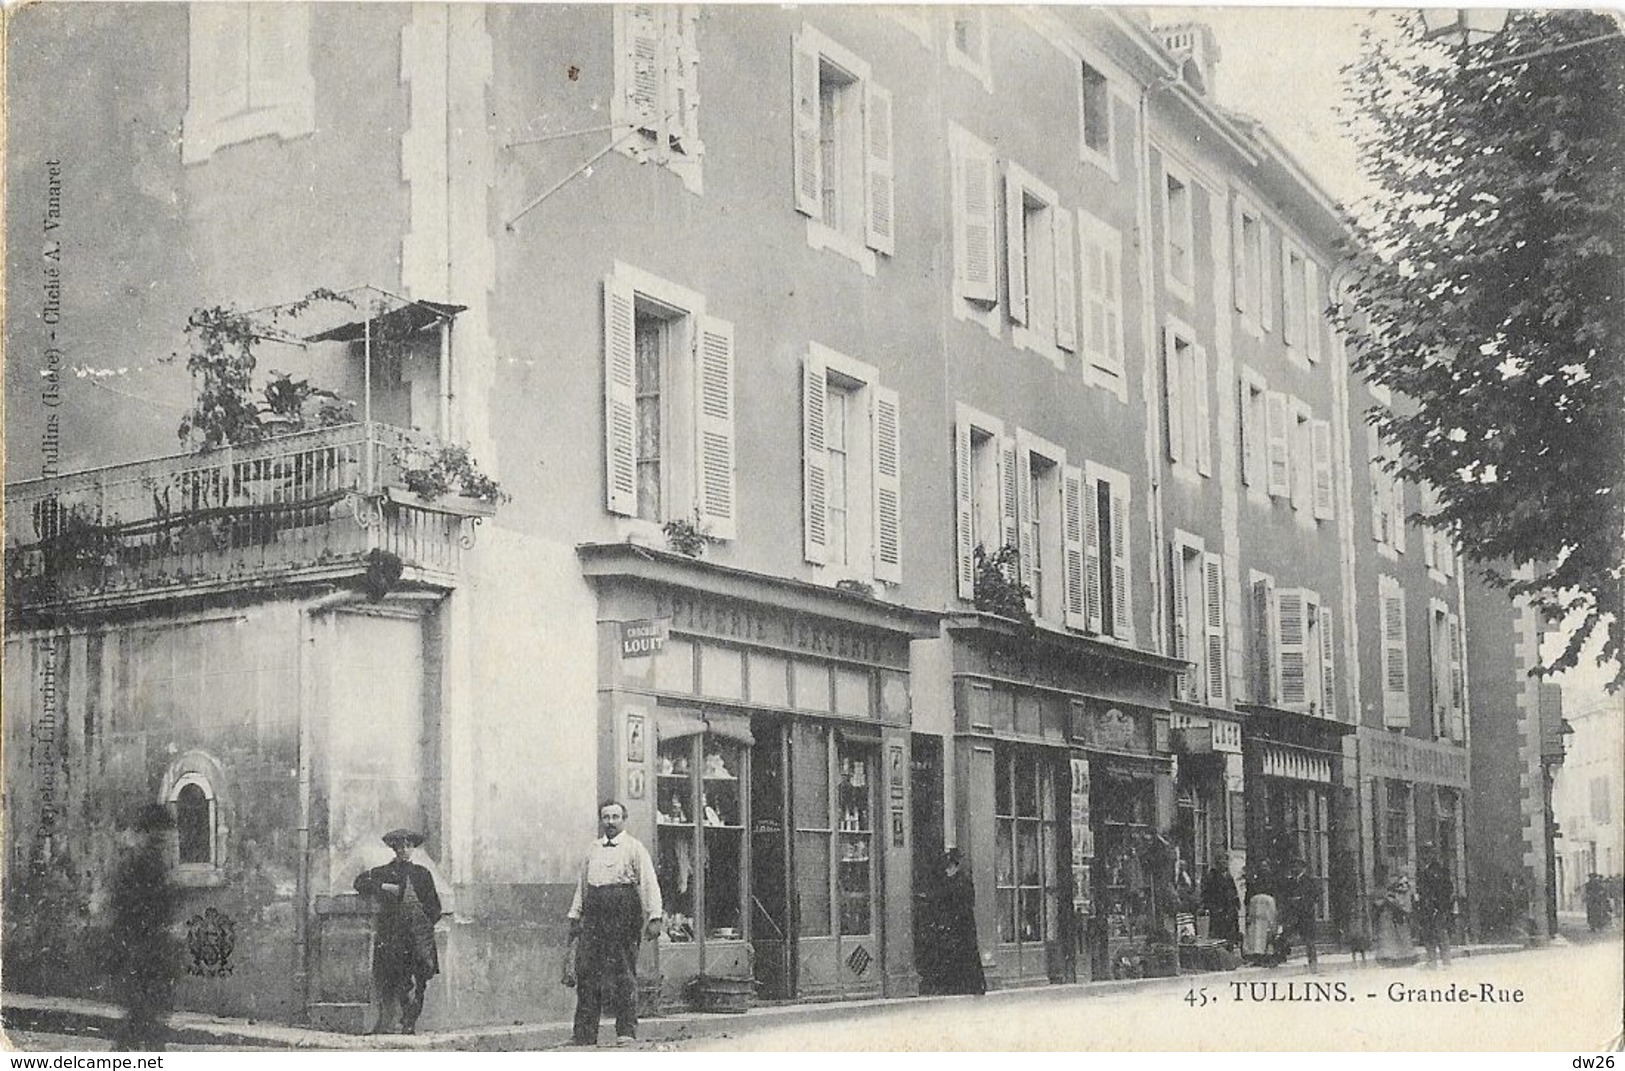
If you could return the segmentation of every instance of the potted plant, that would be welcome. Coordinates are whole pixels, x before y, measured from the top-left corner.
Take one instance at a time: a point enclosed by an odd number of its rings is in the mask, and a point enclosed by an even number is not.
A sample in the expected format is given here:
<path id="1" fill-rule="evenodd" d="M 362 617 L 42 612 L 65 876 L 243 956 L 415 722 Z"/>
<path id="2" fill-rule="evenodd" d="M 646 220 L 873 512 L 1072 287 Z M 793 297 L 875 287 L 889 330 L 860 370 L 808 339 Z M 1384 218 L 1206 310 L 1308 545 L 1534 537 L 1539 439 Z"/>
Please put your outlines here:
<path id="1" fill-rule="evenodd" d="M 675 518 L 666 522 L 662 527 L 670 550 L 688 557 L 695 558 L 701 557 L 710 543 L 714 542 L 716 538 L 692 520 L 685 518 Z"/>
<path id="2" fill-rule="evenodd" d="M 391 501 L 424 509 L 466 516 L 492 516 L 499 505 L 510 498 L 497 481 L 482 472 L 466 447 L 454 444 L 443 444 L 409 457 L 400 470 L 401 486 L 386 486 L 386 493 Z"/>
<path id="3" fill-rule="evenodd" d="M 979 611 L 998 615 L 1022 624 L 1031 624 L 1033 619 L 1027 604 L 1032 595 L 1030 589 L 1021 582 L 1019 572 L 1019 553 L 1016 547 L 1005 544 L 990 554 L 979 543 L 975 549 L 974 604 Z"/>

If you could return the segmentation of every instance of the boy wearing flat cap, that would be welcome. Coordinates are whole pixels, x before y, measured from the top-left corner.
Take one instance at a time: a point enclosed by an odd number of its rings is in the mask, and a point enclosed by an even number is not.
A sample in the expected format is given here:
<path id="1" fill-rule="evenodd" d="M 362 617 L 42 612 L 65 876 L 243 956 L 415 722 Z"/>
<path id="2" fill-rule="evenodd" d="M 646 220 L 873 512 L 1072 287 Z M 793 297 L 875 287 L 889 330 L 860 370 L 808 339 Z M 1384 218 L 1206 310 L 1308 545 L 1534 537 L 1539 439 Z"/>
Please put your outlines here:
<path id="1" fill-rule="evenodd" d="M 412 850 L 424 842 L 422 833 L 398 827 L 381 838 L 396 853 L 393 861 L 363 872 L 354 881 L 354 890 L 379 902 L 373 945 L 373 977 L 380 1015 L 372 1033 L 383 1033 L 399 1008 L 399 1033 L 413 1034 L 424 1003 L 426 982 L 438 972 L 438 960 L 433 927 L 443 913 L 432 875 L 429 870 L 410 861 Z"/>

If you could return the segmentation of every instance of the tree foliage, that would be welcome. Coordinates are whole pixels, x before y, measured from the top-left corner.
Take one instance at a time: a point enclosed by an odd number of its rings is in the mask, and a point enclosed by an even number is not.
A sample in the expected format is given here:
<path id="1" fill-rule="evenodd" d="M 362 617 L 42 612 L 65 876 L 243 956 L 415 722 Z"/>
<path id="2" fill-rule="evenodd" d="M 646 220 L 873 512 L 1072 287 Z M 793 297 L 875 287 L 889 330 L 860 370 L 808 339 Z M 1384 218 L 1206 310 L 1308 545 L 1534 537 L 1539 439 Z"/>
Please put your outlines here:
<path id="1" fill-rule="evenodd" d="M 1438 508 L 1417 520 L 1449 533 L 1490 582 L 1530 599 L 1551 620 L 1580 621 L 1562 654 L 1541 669 L 1550 673 L 1574 665 L 1588 636 L 1603 629 L 1602 658 L 1621 680 L 1622 547 L 1625 543 L 1625 336 L 1621 320 L 1625 273 L 1625 40 L 1613 19 L 1589 11 L 1515 11 L 1501 35 L 1461 50 L 1421 40 L 1415 16 L 1396 16 L 1396 33 L 1367 35 L 1360 60 L 1349 69 L 1355 136 L 1375 192 L 1358 214 L 1345 319 L 1355 367 L 1400 396 L 1372 422 L 1399 450 L 1398 472 L 1438 490 Z"/>

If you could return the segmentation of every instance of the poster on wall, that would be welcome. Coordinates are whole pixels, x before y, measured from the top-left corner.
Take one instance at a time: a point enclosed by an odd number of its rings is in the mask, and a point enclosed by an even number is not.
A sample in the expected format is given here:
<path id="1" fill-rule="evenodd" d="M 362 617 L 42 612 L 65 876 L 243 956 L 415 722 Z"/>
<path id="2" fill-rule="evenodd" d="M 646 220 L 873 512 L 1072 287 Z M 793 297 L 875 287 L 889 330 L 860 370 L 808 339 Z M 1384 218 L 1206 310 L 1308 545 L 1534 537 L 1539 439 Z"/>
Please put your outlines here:
<path id="1" fill-rule="evenodd" d="M 627 785 L 626 790 L 628 798 L 636 800 L 644 798 L 645 792 L 645 771 L 640 767 L 630 767 L 627 772 Z"/>
<path id="2" fill-rule="evenodd" d="M 636 711 L 629 711 L 626 716 L 627 721 L 626 736 L 626 758 L 629 763 L 643 763 L 646 759 L 646 738 L 645 719 L 643 713 Z"/>

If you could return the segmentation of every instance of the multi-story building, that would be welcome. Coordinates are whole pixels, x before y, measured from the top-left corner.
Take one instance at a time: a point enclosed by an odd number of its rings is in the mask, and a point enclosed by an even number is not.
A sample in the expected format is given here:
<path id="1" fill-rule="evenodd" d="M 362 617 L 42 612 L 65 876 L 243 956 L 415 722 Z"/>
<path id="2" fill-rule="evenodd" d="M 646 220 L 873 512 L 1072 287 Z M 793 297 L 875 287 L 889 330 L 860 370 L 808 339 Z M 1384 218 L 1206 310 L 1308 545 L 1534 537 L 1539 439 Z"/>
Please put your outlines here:
<path id="1" fill-rule="evenodd" d="M 450 912 L 425 1025 L 564 1016 L 549 970 L 598 799 L 619 797 L 656 860 L 668 915 L 642 966 L 669 1003 L 701 976 L 754 977 L 764 998 L 807 999 L 910 993 L 918 987 L 913 904 L 951 845 L 969 857 L 983 959 L 996 986 L 1167 970 L 1173 926 L 1209 870 L 1270 877 L 1299 856 L 1318 884 L 1321 917 L 1346 922 L 1343 873 L 1369 874 L 1377 800 L 1344 738 L 1375 729 L 1388 783 L 1462 786 L 1407 756 L 1436 717 L 1419 684 L 1406 691 L 1413 730 L 1395 734 L 1365 681 L 1384 575 L 1405 587 L 1414 617 L 1449 585 L 1371 564 L 1357 400 L 1326 318 L 1340 228 L 1328 199 L 1266 132 L 1212 100 L 1216 48 L 1200 27 L 1155 32 L 1118 13 L 929 9 L 203 5 L 142 10 L 35 7 L 16 20 L 12 162 L 8 300 L 8 375 L 7 971 L 34 988 L 89 975 L 70 940 L 103 899 L 119 812 L 152 799 L 174 806 L 190 955 L 182 1002 L 218 1012 L 359 1027 L 366 1013 L 366 906 L 348 891 L 387 827 L 416 824 Z M 222 304 L 251 311 L 234 340 L 355 403 L 356 422 L 164 457 L 192 390 L 185 362 L 158 364 Z M 420 493 L 433 438 L 465 444 L 509 498 Z M 1432 610 L 1399 630 L 1406 666 L 1420 665 Z M 33 205 L 57 206 L 41 266 Z M 1446 844 L 1436 791 L 1422 843 Z"/>
<path id="2" fill-rule="evenodd" d="M 1625 824 L 1620 816 L 1625 748 L 1625 722 L 1618 702 L 1603 701 L 1566 718 L 1571 734 L 1568 738 L 1565 758 L 1554 784 L 1554 808 L 1560 839 L 1557 849 L 1559 907 L 1566 912 L 1584 911 L 1584 887 L 1591 873 L 1613 878 L 1625 871 Z"/>

